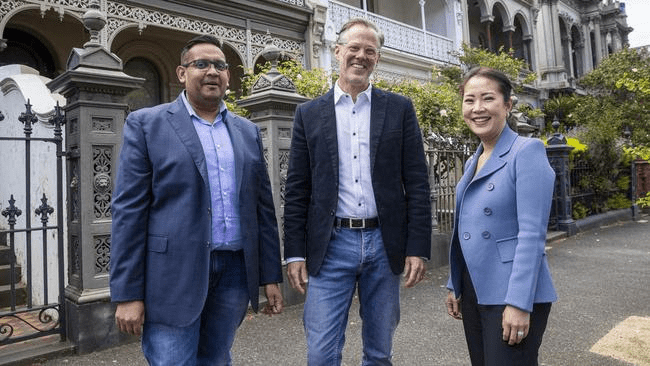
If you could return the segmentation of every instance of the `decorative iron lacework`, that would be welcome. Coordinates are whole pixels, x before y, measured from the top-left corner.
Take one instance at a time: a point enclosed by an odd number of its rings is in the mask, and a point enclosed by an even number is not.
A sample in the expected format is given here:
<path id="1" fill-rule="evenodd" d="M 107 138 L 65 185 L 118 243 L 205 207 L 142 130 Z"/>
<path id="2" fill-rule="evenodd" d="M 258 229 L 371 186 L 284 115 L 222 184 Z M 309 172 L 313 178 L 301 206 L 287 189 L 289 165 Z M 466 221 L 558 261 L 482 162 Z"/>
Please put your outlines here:
<path id="1" fill-rule="evenodd" d="M 213 35 L 237 49 L 241 56 L 245 58 L 247 53 L 247 46 L 248 42 L 246 29 L 237 29 L 196 19 L 165 13 L 161 11 L 144 9 L 108 1 L 107 6 L 108 21 L 105 29 L 109 39 L 114 36 L 117 31 L 128 24 L 136 23 L 141 32 L 148 24 L 195 33 L 203 33 Z M 305 43 L 292 40 L 274 38 L 273 43 L 281 49 L 290 54 L 299 62 L 304 62 Z M 250 40 L 250 50 L 254 60 L 258 57 L 265 46 L 266 33 L 251 33 Z M 284 2 L 305 4 L 302 0 L 279 0 Z"/>
<path id="2" fill-rule="evenodd" d="M 71 275 L 75 275 L 79 276 L 81 273 L 81 269 L 80 246 L 80 241 L 78 235 L 71 235 L 70 240 L 71 238 L 70 251 L 70 261 L 69 270 Z M 72 281 L 72 277 L 70 280 Z"/>
<path id="3" fill-rule="evenodd" d="M 425 32 L 421 29 L 404 24 L 385 17 L 334 1 L 329 1 L 328 14 L 328 18 L 333 24 L 335 29 L 340 29 L 346 20 L 352 17 L 365 17 L 372 21 L 383 31 L 385 38 L 384 46 L 397 50 L 433 59 L 437 61 L 458 64 L 458 60 L 449 53 L 454 50 L 454 46 L 453 41 L 444 37 L 429 32 Z"/>
<path id="4" fill-rule="evenodd" d="M 279 161 L 280 195 L 280 206 L 284 208 L 285 202 L 285 197 L 287 176 L 290 150 L 286 149 L 279 149 Z"/>
<path id="5" fill-rule="evenodd" d="M 110 245 L 111 239 L 110 235 L 98 235 L 94 237 L 94 247 L 96 256 L 95 265 L 95 274 L 109 274 L 110 252 Z"/>
<path id="6" fill-rule="evenodd" d="M 95 219 L 111 219 L 111 213 L 110 209 L 112 188 L 111 172 L 112 146 L 93 146 L 93 167 L 94 213 Z"/>
<path id="7" fill-rule="evenodd" d="M 276 0 L 278 1 L 286 3 L 297 6 L 304 7 L 305 5 L 304 1 L 302 0 Z"/>
<path id="8" fill-rule="evenodd" d="M 131 24 L 137 25 L 141 33 L 149 25 L 154 25 L 166 28 L 195 33 L 204 33 L 211 34 L 227 42 L 238 51 L 245 64 L 249 42 L 246 33 L 246 29 L 238 29 L 225 26 L 183 16 L 166 13 L 162 11 L 145 9 L 111 1 L 107 1 L 101 9 L 106 11 L 107 22 L 101 33 L 102 44 L 106 46 L 109 40 L 116 35 L 119 30 Z M 57 12 L 61 19 L 65 13 L 75 14 L 79 18 L 87 11 L 89 0 L 48 0 L 42 1 L 14 0 L 4 1 L 0 2 L 0 22 L 10 12 L 17 8 L 31 4 L 39 4 L 42 17 L 49 9 Z M 274 38 L 273 43 L 297 61 L 304 64 L 305 42 L 278 38 Z M 258 58 L 265 45 L 265 33 L 252 33 L 250 40 L 250 50 L 253 61 Z M 304 0 L 276 0 L 298 6 L 305 6 Z"/>

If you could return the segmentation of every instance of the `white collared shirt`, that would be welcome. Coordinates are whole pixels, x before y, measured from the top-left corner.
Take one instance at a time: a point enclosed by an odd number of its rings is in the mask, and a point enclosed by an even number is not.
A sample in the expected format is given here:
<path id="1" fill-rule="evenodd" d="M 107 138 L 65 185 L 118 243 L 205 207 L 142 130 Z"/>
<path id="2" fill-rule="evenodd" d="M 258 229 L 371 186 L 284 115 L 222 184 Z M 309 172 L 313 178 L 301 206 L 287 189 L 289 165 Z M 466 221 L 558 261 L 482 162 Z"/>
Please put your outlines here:
<path id="1" fill-rule="evenodd" d="M 337 82 L 334 88 L 334 101 L 336 118 L 339 166 L 339 182 L 338 203 L 336 216 L 354 218 L 372 218 L 377 217 L 377 211 L 372 183 L 370 160 L 370 130 L 372 85 L 358 95 L 355 103 L 350 95 L 342 91 Z"/>

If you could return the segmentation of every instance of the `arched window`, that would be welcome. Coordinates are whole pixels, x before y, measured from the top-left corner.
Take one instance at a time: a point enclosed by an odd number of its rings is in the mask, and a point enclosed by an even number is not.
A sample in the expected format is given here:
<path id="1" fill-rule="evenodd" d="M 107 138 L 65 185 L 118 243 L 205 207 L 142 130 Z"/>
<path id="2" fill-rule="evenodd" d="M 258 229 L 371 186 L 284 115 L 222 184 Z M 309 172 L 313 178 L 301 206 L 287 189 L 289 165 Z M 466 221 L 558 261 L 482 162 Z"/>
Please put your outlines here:
<path id="1" fill-rule="evenodd" d="M 6 28 L 3 33 L 3 37 L 7 40 L 7 47 L 4 51 L 0 52 L 0 66 L 15 64 L 19 64 L 29 66 L 39 71 L 40 75 L 53 79 L 57 76 L 53 57 L 46 45 L 42 43 L 39 39 L 28 33 L 18 29 L 12 28 Z"/>
<path id="2" fill-rule="evenodd" d="M 160 75 L 154 64 L 144 58 L 136 57 L 126 62 L 124 66 L 124 72 L 131 76 L 144 78 L 145 80 L 142 88 L 130 92 L 126 97 L 126 101 L 131 111 L 146 107 L 150 107 L 162 103 L 161 94 L 161 84 Z"/>

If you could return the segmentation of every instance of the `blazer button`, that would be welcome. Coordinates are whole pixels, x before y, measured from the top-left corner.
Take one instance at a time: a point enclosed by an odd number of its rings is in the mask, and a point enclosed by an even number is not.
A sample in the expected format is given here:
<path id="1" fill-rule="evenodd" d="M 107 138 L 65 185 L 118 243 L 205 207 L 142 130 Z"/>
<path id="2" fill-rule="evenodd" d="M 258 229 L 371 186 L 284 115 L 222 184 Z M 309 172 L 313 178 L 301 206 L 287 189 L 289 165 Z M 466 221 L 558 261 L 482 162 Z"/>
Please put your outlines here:
<path id="1" fill-rule="evenodd" d="M 494 188 L 494 184 L 492 183 L 488 183 L 487 188 L 488 191 L 492 191 Z"/>
<path id="2" fill-rule="evenodd" d="M 482 237 L 485 239 L 489 239 L 491 235 L 490 234 L 488 231 L 484 231 L 482 234 Z"/>
<path id="3" fill-rule="evenodd" d="M 484 213 L 486 216 L 490 216 L 492 214 L 492 210 L 488 207 L 484 208 Z"/>
<path id="4" fill-rule="evenodd" d="M 471 236 L 470 233 L 466 232 L 464 233 L 463 234 L 463 239 L 468 240 L 472 237 Z"/>
<path id="5" fill-rule="evenodd" d="M 210 241 L 206 241 L 206 247 L 209 248 L 210 248 L 211 244 Z"/>
<path id="6" fill-rule="evenodd" d="M 331 210 L 330 212 L 330 216 L 334 216 L 335 212 L 336 211 Z"/>

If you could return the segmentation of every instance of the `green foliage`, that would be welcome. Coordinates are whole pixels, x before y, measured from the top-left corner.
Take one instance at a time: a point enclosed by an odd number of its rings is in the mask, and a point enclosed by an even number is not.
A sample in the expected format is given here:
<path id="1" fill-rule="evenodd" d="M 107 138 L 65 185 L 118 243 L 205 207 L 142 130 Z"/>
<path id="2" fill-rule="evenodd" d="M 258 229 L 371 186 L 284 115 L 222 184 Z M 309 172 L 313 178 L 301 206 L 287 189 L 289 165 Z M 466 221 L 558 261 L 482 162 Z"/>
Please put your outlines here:
<path id="1" fill-rule="evenodd" d="M 642 159 L 650 162 L 650 146 L 641 146 L 629 147 L 625 146 L 627 147 L 623 147 L 624 155 L 627 161 L 631 161 L 633 159 Z"/>
<path id="2" fill-rule="evenodd" d="M 525 104 L 521 105 L 517 105 L 516 108 L 519 112 L 521 112 L 528 117 L 528 118 L 533 119 L 540 117 L 544 117 L 545 115 L 544 111 L 538 108 L 534 108 L 530 105 L 528 104 Z"/>
<path id="3" fill-rule="evenodd" d="M 643 208 L 650 208 L 650 192 L 647 192 L 645 196 L 638 199 L 637 198 L 636 204 Z"/>
<path id="4" fill-rule="evenodd" d="M 556 116 L 564 129 L 570 129 L 576 126 L 575 121 L 570 119 L 573 111 L 576 107 L 580 99 L 574 95 L 558 95 L 548 100 L 544 103 L 543 110 L 544 114 L 546 117 L 546 130 L 549 132 L 554 132 L 551 125 Z"/>
<path id="5" fill-rule="evenodd" d="M 614 135 L 620 136 L 624 128 L 631 130 L 631 141 L 636 145 L 650 145 L 650 59 L 646 51 L 631 49 L 624 49 L 604 59 L 599 66 L 580 80 L 580 84 L 586 87 L 590 93 L 604 99 L 600 106 L 614 109 L 616 113 L 610 113 L 599 117 L 614 123 L 617 130 Z M 589 128 L 592 120 L 582 120 Z"/>
<path id="6" fill-rule="evenodd" d="M 301 65 L 292 60 L 289 60 L 280 62 L 277 68 L 278 72 L 288 77 L 294 83 L 297 93 L 310 98 L 314 98 L 324 94 L 330 89 L 330 77 L 325 70 L 318 68 L 308 70 Z M 260 68 L 258 73 L 253 73 L 253 70 L 246 70 L 242 79 L 242 88 L 247 96 L 260 74 L 268 73 L 271 68 L 271 63 L 266 61 L 266 64 Z"/>
<path id="7" fill-rule="evenodd" d="M 584 218 L 588 216 L 589 212 L 588 208 L 584 206 L 581 202 L 577 202 L 572 205 L 572 217 L 574 220 L 578 220 Z"/>
<path id="8" fill-rule="evenodd" d="M 398 83 L 391 83 L 384 80 L 379 80 L 374 83 L 377 87 L 407 96 L 413 101 L 419 123 L 423 131 L 431 131 L 442 136 L 469 137 L 469 130 L 462 118 L 461 109 L 460 97 L 457 91 L 457 86 L 449 83 L 437 83 L 432 81 L 424 83 L 411 80 Z"/>
<path id="9" fill-rule="evenodd" d="M 607 201 L 606 205 L 608 209 L 622 209 L 631 207 L 632 204 L 630 199 L 629 199 L 622 193 L 616 193 L 611 197 L 607 199 Z"/>
<path id="10" fill-rule="evenodd" d="M 508 53 L 501 46 L 496 54 L 482 48 L 473 48 L 463 43 L 462 52 L 457 55 L 461 63 L 467 67 L 467 69 L 479 66 L 489 67 L 503 72 L 513 81 L 519 81 L 523 84 L 530 84 L 536 79 L 537 75 L 529 70 L 528 66 L 524 60 L 518 59 L 512 56 L 514 50 L 510 49 Z"/>

